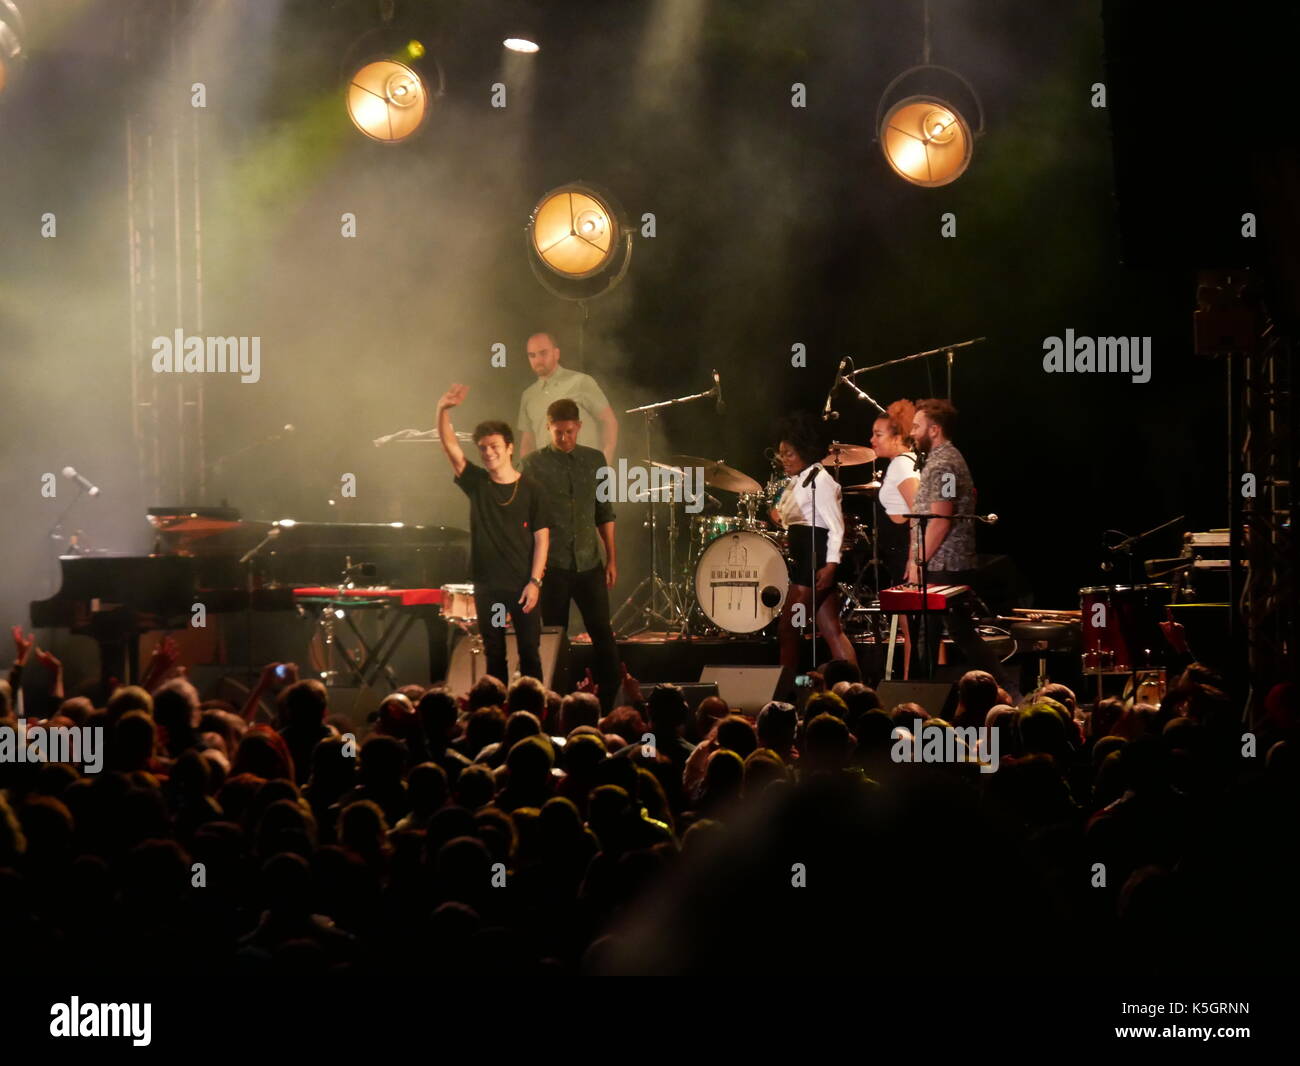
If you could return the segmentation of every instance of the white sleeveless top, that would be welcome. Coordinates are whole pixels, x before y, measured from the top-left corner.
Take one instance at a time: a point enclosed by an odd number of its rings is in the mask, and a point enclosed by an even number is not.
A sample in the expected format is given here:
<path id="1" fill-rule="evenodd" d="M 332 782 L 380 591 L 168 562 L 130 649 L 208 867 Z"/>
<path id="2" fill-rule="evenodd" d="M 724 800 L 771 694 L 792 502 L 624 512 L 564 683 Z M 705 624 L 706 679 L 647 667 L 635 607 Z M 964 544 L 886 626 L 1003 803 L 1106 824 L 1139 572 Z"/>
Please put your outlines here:
<path id="1" fill-rule="evenodd" d="M 898 487 L 901 482 L 911 479 L 920 479 L 916 467 L 917 455 L 913 452 L 909 451 L 893 458 L 890 462 L 878 494 L 879 502 L 887 514 L 895 515 L 909 513 L 909 508 Z"/>

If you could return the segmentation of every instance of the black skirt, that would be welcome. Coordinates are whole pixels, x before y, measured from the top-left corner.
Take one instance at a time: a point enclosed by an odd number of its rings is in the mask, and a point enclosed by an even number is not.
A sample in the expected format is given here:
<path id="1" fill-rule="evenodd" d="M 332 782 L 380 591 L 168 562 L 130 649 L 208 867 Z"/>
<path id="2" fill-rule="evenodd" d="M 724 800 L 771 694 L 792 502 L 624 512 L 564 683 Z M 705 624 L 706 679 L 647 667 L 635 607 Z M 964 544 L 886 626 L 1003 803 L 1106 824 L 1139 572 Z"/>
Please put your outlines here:
<path id="1" fill-rule="evenodd" d="M 790 582 L 811 588 L 814 583 L 814 570 L 822 568 L 826 563 L 828 532 L 827 528 L 804 525 L 788 526 L 788 550 L 787 565 Z"/>
<path id="2" fill-rule="evenodd" d="M 886 573 L 892 584 L 901 584 L 904 579 L 909 556 L 910 524 L 897 524 L 891 521 L 886 513 L 881 508 L 878 519 L 879 554 Z"/>

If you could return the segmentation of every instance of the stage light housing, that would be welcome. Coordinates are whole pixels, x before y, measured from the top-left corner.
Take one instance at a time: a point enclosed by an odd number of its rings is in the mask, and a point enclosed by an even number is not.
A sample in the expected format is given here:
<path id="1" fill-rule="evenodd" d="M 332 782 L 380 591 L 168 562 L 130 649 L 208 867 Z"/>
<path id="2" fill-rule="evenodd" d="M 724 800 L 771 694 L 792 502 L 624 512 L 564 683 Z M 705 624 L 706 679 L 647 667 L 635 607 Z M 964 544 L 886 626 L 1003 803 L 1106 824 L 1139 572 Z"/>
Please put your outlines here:
<path id="1" fill-rule="evenodd" d="M 530 262 L 540 281 L 555 294 L 568 299 L 586 299 L 604 292 L 621 281 L 629 266 L 633 235 L 620 206 L 609 193 L 587 183 L 573 183 L 551 190 L 539 200 L 528 219 L 527 234 Z"/>
<path id="2" fill-rule="evenodd" d="M 944 186 L 958 179 L 970 166 L 975 138 L 983 133 L 983 110 L 977 94 L 961 75 L 942 67 L 928 65 L 912 68 L 895 78 L 882 95 L 876 118 L 877 136 L 887 163 L 902 179 L 920 187 L 932 188 Z M 979 125 L 973 130 L 961 106 L 945 96 L 930 92 L 906 96 L 889 104 L 903 79 L 925 72 L 933 82 L 935 72 L 954 79 L 964 87 L 974 103 Z"/>
<path id="3" fill-rule="evenodd" d="M 504 39 L 502 43 L 504 47 L 510 51 L 527 54 L 533 54 L 540 51 L 540 46 L 530 37 L 508 37 Z"/>
<path id="4" fill-rule="evenodd" d="M 401 36 L 386 27 L 367 34 L 352 47 L 344 61 L 345 99 L 347 113 L 354 126 L 371 140 L 386 144 L 397 144 L 408 140 L 422 128 L 445 89 L 441 68 L 421 40 Z"/>
<path id="5" fill-rule="evenodd" d="M 21 14 L 12 0 L 0 0 L 0 96 L 12 84 L 25 61 L 24 40 L 25 32 Z"/>

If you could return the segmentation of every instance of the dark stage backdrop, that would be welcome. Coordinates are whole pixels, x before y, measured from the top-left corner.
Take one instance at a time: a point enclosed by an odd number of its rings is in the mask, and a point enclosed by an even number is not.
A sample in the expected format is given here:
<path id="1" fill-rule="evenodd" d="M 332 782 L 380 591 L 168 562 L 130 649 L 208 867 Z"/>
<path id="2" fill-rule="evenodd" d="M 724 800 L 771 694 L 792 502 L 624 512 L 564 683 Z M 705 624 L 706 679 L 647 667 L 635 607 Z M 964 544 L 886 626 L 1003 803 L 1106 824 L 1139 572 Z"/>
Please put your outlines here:
<path id="1" fill-rule="evenodd" d="M 968 173 L 942 190 L 910 188 L 890 172 L 873 141 L 873 110 L 886 83 L 921 55 L 920 5 L 884 0 L 527 4 L 545 44 L 526 77 L 501 61 L 502 24 L 519 5 L 465 2 L 398 6 L 443 62 L 448 92 L 426 130 L 406 145 L 372 145 L 351 128 L 341 108 L 340 57 L 371 20 L 376 5 L 292 0 L 199 4 L 187 25 L 209 99 L 200 118 L 206 333 L 261 337 L 261 381 L 208 383 L 208 455 L 232 453 L 292 422 L 297 432 L 220 465 L 205 502 L 229 501 L 250 516 L 466 522 L 467 511 L 434 447 L 373 448 L 371 438 L 404 426 L 430 427 L 437 396 L 457 379 L 473 386 L 460 428 L 482 417 L 515 417 L 519 393 L 532 379 L 522 347 L 532 329 L 557 331 L 566 363 L 597 375 L 617 408 L 708 388 L 712 367 L 723 374 L 727 411 L 700 403 L 662 418 L 652 449 L 723 458 L 763 481 L 774 419 L 795 408 L 818 409 L 840 356 L 864 365 L 980 335 L 988 340 L 958 356 L 952 386 L 964 419 L 957 438 L 977 478 L 980 508 L 1003 518 L 980 534 L 981 550 L 1015 558 L 1041 606 L 1076 607 L 1078 586 L 1097 583 L 1102 530 L 1137 531 L 1183 513 L 1191 530 L 1225 524 L 1224 368 L 1192 355 L 1193 272 L 1189 263 L 1122 265 L 1108 111 L 1092 106 L 1093 85 L 1106 79 L 1099 1 L 933 0 L 932 60 L 960 70 L 980 91 L 988 121 Z M 102 497 L 77 504 L 69 521 L 99 547 L 147 550 L 143 508 L 157 502 L 143 485 L 130 434 L 130 365 L 151 355 L 129 347 L 123 110 L 130 102 L 188 90 L 157 59 L 123 62 L 117 2 L 42 4 L 26 80 L 5 102 L 0 160 L 0 344 L 4 381 L 0 617 L 24 621 L 27 601 L 52 592 L 49 529 L 69 499 L 41 497 L 40 474 L 73 464 L 104 486 Z M 657 235 L 637 240 L 628 276 L 617 290 L 582 309 L 548 295 L 526 265 L 523 224 L 546 189 L 581 178 L 613 190 L 634 220 L 653 212 Z M 1070 330 L 1089 336 L 1149 337 L 1154 359 L 1147 384 L 1116 375 L 1044 374 L 1043 339 Z M 882 401 L 944 393 L 939 359 L 870 374 L 861 382 Z M 638 511 L 624 506 L 621 598 L 644 574 Z M 871 416 L 844 396 L 836 436 L 866 444 Z M 643 456 L 641 423 L 624 419 L 622 455 Z M 357 475 L 358 498 L 329 506 L 344 473 Z M 1192 212 L 1173 180 L 1165 210 Z M 57 238 L 41 237 L 42 213 L 58 214 Z M 1177 532 L 1150 545 L 1157 555 L 1177 552 Z M 491 107 L 492 83 L 507 84 L 508 106 Z M 356 238 L 340 236 L 342 213 L 356 214 Z M 496 342 L 507 345 L 507 367 L 489 364 Z M 805 84 L 807 107 L 791 107 L 793 83 Z M 806 348 L 807 367 L 792 366 L 794 345 Z M 957 235 L 940 234 L 950 211 Z"/>

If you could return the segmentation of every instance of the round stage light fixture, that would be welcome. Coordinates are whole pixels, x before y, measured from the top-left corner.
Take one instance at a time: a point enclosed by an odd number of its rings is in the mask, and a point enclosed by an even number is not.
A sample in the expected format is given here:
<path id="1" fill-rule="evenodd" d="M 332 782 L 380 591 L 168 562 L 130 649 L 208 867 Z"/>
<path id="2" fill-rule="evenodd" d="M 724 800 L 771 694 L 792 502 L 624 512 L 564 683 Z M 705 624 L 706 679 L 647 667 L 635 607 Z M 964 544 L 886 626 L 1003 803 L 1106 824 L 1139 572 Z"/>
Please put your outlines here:
<path id="1" fill-rule="evenodd" d="M 931 65 L 923 65 L 906 70 L 892 81 L 882 95 L 876 116 L 876 131 L 885 159 L 893 171 L 911 184 L 931 188 L 947 185 L 961 176 L 970 165 L 975 139 L 982 134 L 984 125 L 982 105 L 977 94 L 967 81 L 954 71 Z M 953 78 L 965 88 L 974 104 L 979 124 L 973 130 L 962 109 L 945 96 L 930 91 L 894 100 L 895 89 L 906 79 L 923 71 L 932 79 L 935 73 Z"/>
<path id="2" fill-rule="evenodd" d="M 532 39 L 525 37 L 508 37 L 503 40 L 503 46 L 510 51 L 529 54 L 540 52 L 540 46 Z"/>
<path id="3" fill-rule="evenodd" d="M 365 34 L 352 45 L 343 61 L 342 72 L 347 113 L 354 126 L 372 140 L 387 144 L 401 143 L 416 134 L 428 119 L 445 87 L 442 70 L 422 41 L 404 34 L 395 27 L 386 24 Z"/>
<path id="4" fill-rule="evenodd" d="M 880 139 L 886 160 L 894 171 L 911 183 L 926 187 L 939 187 L 957 179 L 968 167 L 971 159 L 973 138 L 968 124 L 955 107 L 940 99 L 922 96 L 907 98 L 894 105 L 885 116 L 880 131 Z"/>
<path id="5" fill-rule="evenodd" d="M 385 143 L 397 143 L 413 135 L 424 122 L 430 107 L 429 92 L 420 76 L 410 67 L 398 61 L 386 59 L 368 62 L 352 75 L 347 91 L 347 109 L 354 126 L 371 139 Z"/>
<path id="6" fill-rule="evenodd" d="M 571 183 L 546 193 L 531 212 L 527 229 L 530 262 L 540 281 L 555 294 L 567 299 L 583 300 L 602 293 L 621 281 L 629 266 L 633 236 L 620 205 L 606 192 L 586 183 Z"/>
<path id="7" fill-rule="evenodd" d="M 12 0 L 0 0 L 0 95 L 13 81 L 26 58 L 23 45 L 24 28 L 21 14 Z"/>

